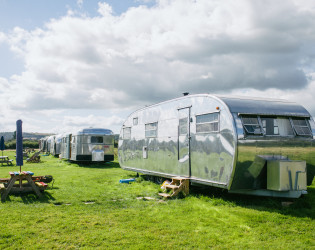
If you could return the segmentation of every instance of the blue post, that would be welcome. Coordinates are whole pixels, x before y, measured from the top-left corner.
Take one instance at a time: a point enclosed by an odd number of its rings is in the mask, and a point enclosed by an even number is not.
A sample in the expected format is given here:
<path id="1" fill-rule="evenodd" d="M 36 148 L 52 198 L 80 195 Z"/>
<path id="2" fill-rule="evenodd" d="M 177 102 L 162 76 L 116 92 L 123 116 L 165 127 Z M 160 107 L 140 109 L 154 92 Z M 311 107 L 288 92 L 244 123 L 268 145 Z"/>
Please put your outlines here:
<path id="1" fill-rule="evenodd" d="M 1 135 L 0 145 L 0 149 L 1 151 L 5 150 L 4 139 L 3 135 L 2 137 Z"/>
<path id="2" fill-rule="evenodd" d="M 22 122 L 21 120 L 17 120 L 16 125 L 16 165 L 19 166 L 20 166 L 20 172 L 21 170 L 21 166 L 23 166 L 23 145 L 22 128 Z"/>

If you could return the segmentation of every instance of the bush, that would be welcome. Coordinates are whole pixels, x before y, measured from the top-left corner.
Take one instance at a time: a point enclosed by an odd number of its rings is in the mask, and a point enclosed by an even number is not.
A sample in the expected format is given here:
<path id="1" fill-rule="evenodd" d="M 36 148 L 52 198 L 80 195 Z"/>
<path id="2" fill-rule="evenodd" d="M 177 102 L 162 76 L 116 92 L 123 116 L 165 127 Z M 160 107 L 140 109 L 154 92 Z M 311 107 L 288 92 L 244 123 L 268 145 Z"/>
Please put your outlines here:
<path id="1" fill-rule="evenodd" d="M 39 142 L 34 140 L 23 140 L 23 148 L 32 148 L 36 149 L 39 148 Z M 11 140 L 6 142 L 5 143 L 5 149 L 16 149 L 16 140 Z"/>

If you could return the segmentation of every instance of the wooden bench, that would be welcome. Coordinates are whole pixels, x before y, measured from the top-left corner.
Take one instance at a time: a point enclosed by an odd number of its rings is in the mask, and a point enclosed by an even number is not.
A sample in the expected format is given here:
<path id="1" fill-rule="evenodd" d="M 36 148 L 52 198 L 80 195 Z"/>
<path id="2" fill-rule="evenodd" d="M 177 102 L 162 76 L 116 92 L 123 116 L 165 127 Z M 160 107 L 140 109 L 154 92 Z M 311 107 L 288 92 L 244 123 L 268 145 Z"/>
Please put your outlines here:
<path id="1" fill-rule="evenodd" d="M 13 163 L 13 162 L 12 158 L 10 161 L 9 157 L 5 156 L 1 157 L 3 156 L 0 156 L 0 163 L 3 164 L 11 165 L 12 167 Z"/>

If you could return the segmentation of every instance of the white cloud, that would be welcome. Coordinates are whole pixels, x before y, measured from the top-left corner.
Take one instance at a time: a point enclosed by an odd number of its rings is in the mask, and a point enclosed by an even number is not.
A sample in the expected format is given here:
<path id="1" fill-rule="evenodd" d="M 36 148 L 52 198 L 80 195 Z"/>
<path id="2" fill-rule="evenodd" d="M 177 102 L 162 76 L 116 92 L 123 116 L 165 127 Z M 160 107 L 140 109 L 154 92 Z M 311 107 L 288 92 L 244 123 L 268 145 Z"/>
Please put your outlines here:
<path id="1" fill-rule="evenodd" d="M 315 73 L 308 75 L 310 80 L 309 84 L 304 88 L 293 90 L 280 89 L 272 88 L 264 90 L 252 89 L 253 88 L 247 89 L 239 89 L 231 91 L 231 95 L 247 96 L 251 96 L 262 97 L 268 98 L 283 99 L 291 101 L 298 103 L 302 105 L 314 116 L 315 114 L 314 95 L 315 97 Z"/>
<path id="2" fill-rule="evenodd" d="M 77 5 L 80 7 L 78 8 L 82 8 L 83 4 L 83 0 L 77 0 Z"/>
<path id="3" fill-rule="evenodd" d="M 310 77 L 314 72 L 315 60 L 315 2 L 306 0 L 270 1 L 229 0 L 225 1 L 160 0 L 152 7 L 142 6 L 130 8 L 119 16 L 115 16 L 112 7 L 104 2 L 98 4 L 98 16 L 92 17 L 78 14 L 70 10 L 67 16 L 48 21 L 45 26 L 39 29 L 28 31 L 17 27 L 9 34 L 0 33 L 0 41 L 6 39 L 15 53 L 22 57 L 25 62 L 25 72 L 18 73 L 6 81 L 0 80 L 0 86 L 9 85 L 0 95 L 1 99 L 5 98 L 7 107 L 17 114 L 23 110 L 42 111 L 40 110 L 89 109 L 94 110 L 101 109 L 112 110 L 127 109 L 131 110 L 140 106 L 178 96 L 186 90 L 193 93 L 208 92 L 223 92 L 265 95 L 271 95 L 288 97 L 308 106 L 315 116 L 315 102 L 311 96 L 314 83 Z M 71 115 L 63 118 L 75 126 L 84 123 L 90 125 L 87 120 Z M 300 98 L 306 90 L 308 98 Z M 78 5 L 83 5 L 83 1 L 77 1 Z M 77 125 L 72 119 L 81 121 Z"/>
<path id="4" fill-rule="evenodd" d="M 1 32 L 0 33 L 0 43 L 6 41 L 6 34 Z"/>

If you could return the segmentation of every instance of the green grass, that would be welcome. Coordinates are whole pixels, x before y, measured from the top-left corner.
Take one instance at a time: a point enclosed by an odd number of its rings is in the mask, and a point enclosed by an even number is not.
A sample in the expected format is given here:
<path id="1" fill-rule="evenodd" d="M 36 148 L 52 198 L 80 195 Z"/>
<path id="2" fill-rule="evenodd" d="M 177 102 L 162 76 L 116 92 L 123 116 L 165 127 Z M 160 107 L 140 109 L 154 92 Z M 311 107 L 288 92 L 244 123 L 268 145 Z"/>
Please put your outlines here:
<path id="1" fill-rule="evenodd" d="M 21 170 L 28 170 L 33 172 L 37 175 L 53 175 L 55 181 L 53 188 L 49 187 L 44 193 L 44 197 L 37 199 L 35 195 L 31 193 L 20 196 L 10 195 L 6 202 L 0 204 L 0 248 L 79 248 L 134 248 L 138 249 L 193 248 L 277 248 L 286 249 L 315 247 L 315 183 L 308 188 L 309 194 L 298 199 L 289 207 L 282 207 L 281 202 L 291 200 L 237 195 L 228 194 L 220 189 L 192 187 L 190 195 L 183 199 L 161 200 L 157 195 L 160 185 L 141 179 L 131 184 L 120 184 L 119 180 L 125 178 L 132 178 L 137 175 L 133 172 L 122 170 L 117 162 L 102 164 L 80 165 L 72 163 L 49 156 L 41 156 L 42 162 L 38 164 L 31 164 L 25 163 Z M 12 167 L 2 166 L 0 170 L 0 178 L 9 177 L 8 171 L 18 171 L 19 167 Z M 14 158 L 15 151 L 5 151 L 5 155 Z M 136 199 L 139 197 L 152 197 L 156 200 Z"/>

